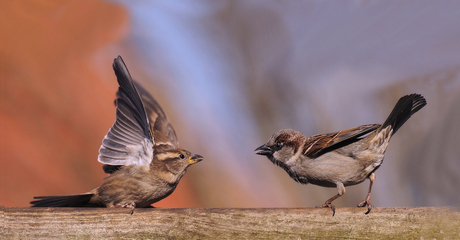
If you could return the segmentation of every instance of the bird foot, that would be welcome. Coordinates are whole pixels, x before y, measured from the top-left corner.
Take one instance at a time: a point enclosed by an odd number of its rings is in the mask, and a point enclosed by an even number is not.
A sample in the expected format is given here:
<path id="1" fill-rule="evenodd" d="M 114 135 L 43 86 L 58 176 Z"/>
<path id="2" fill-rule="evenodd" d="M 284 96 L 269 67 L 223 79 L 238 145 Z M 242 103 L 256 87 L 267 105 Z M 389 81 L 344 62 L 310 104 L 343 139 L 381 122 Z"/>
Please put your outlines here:
<path id="1" fill-rule="evenodd" d="M 332 216 L 336 215 L 335 214 L 335 206 L 330 203 L 331 202 L 326 202 L 326 203 L 322 205 L 316 206 L 316 208 L 330 208 L 333 212 Z"/>
<path id="2" fill-rule="evenodd" d="M 368 207 L 368 211 L 364 214 L 369 214 L 372 208 L 372 204 L 370 203 L 370 199 L 367 199 L 366 197 L 366 199 L 357 205 L 357 207 L 366 207 L 366 206 Z"/>
<path id="3" fill-rule="evenodd" d="M 136 204 L 134 202 L 123 204 L 118 204 L 113 207 L 120 208 L 131 208 L 131 216 L 134 212 L 134 211 Z"/>

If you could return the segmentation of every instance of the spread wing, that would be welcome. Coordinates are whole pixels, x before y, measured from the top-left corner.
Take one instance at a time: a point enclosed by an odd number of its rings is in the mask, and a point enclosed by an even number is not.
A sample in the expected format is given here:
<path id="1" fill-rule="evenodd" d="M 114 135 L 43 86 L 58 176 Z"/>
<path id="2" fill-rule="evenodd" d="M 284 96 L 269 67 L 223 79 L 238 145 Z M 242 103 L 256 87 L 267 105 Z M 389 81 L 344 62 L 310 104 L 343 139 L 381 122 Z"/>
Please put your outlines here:
<path id="1" fill-rule="evenodd" d="M 163 110 L 154 98 L 140 85 L 136 84 L 139 93 L 142 99 L 150 125 L 150 131 L 153 135 L 155 146 L 163 145 L 167 145 L 173 148 L 179 148 L 179 143 L 175 132 L 166 115 Z"/>
<path id="2" fill-rule="evenodd" d="M 119 55 L 114 61 L 113 66 L 119 85 L 117 93 L 118 97 L 115 102 L 116 106 L 116 118 L 115 122 L 106 135 L 103 140 L 99 152 L 98 161 L 105 164 L 104 171 L 108 173 L 112 173 L 122 165 L 129 165 L 133 164 L 140 165 L 149 165 L 153 157 L 153 147 L 154 143 L 149 126 L 149 120 L 147 116 L 145 107 L 128 71 L 121 57 Z"/>
<path id="3" fill-rule="evenodd" d="M 346 145 L 350 144 L 357 141 L 361 139 L 360 137 L 375 130 L 380 127 L 380 124 L 371 124 L 367 125 L 364 125 L 357 127 L 344 130 L 335 133 L 321 134 L 315 135 L 309 138 L 306 143 L 304 149 L 306 149 L 304 153 L 307 157 L 311 158 L 315 158 L 325 153 Z"/>

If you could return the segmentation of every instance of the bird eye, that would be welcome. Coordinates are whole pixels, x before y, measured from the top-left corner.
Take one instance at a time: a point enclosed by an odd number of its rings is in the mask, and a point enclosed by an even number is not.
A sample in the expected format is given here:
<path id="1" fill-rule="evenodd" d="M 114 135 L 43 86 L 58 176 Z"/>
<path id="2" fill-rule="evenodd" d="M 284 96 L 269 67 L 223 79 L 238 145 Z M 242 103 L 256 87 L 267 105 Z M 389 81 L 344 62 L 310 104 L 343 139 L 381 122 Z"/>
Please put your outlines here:
<path id="1" fill-rule="evenodd" d="M 276 149 L 278 150 L 282 148 L 283 146 L 284 145 L 280 142 L 276 142 L 275 145 Z"/>
<path id="2" fill-rule="evenodd" d="M 185 158 L 184 154 L 180 154 L 179 157 L 180 159 L 184 159 Z"/>

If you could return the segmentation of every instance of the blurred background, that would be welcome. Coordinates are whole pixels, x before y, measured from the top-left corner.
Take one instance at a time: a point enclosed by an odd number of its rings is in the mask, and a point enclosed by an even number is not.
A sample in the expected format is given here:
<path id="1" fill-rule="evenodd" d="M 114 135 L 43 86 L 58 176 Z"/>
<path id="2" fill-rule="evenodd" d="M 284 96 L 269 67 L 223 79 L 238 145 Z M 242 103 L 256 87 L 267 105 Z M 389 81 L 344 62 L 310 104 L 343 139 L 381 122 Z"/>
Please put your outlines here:
<path id="1" fill-rule="evenodd" d="M 182 147 L 205 156 L 205 160 L 191 167 L 172 195 L 154 206 L 161 207 L 311 207 L 322 204 L 326 199 L 336 194 L 336 189 L 295 183 L 281 168 L 273 165 L 266 157 L 254 155 L 254 149 L 267 141 L 272 133 L 284 128 L 293 128 L 309 136 L 320 133 L 333 132 L 365 124 L 383 122 L 401 96 L 416 92 L 426 97 L 428 105 L 410 119 L 393 138 L 389 145 L 383 165 L 377 173 L 371 202 L 377 207 L 460 206 L 458 187 L 460 180 L 460 2 L 454 1 L 273 1 L 154 1 L 32 0 L 32 1 L 0 1 L 0 164 L 0 204 L 9 207 L 28 206 L 34 196 L 82 193 L 99 186 L 105 176 L 97 159 L 100 143 L 115 119 L 114 101 L 117 84 L 111 63 L 117 55 L 122 55 L 133 77 L 150 91 L 167 113 L 176 131 Z M 366 196 L 369 182 L 348 188 L 345 195 L 334 202 L 339 207 L 353 207 Z"/>

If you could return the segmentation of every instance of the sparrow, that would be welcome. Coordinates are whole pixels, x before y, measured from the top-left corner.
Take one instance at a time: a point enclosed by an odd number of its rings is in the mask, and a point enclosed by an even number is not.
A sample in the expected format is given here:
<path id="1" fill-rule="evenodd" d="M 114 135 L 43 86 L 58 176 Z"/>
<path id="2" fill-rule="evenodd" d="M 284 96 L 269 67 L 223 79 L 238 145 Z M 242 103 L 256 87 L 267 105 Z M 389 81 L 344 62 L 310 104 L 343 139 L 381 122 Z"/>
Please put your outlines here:
<path id="1" fill-rule="evenodd" d="M 415 113 L 427 104 L 425 98 L 419 94 L 412 94 L 401 97 L 388 117 L 383 124 L 370 124 L 348 129 L 333 133 L 319 134 L 308 138 L 298 131 L 290 129 L 281 130 L 272 135 L 267 143 L 254 150 L 256 154 L 267 156 L 270 161 L 285 170 L 293 180 L 302 184 L 312 184 L 324 187 L 336 187 L 339 193 L 325 201 L 324 205 L 316 206 L 330 208 L 335 216 L 335 206 L 331 203 L 345 193 L 345 187 L 361 183 L 366 179 L 371 180 L 367 196 L 364 201 L 359 203 L 358 207 L 368 207 L 367 214 L 371 211 L 372 205 L 370 201 L 372 187 L 375 180 L 375 172 L 381 165 L 389 142 L 393 134 Z"/>
<path id="2" fill-rule="evenodd" d="M 98 161 L 102 163 L 104 172 L 110 174 L 105 178 L 102 185 L 86 193 L 73 195 L 53 196 L 44 196 L 34 197 L 35 200 L 30 202 L 33 207 L 114 207 L 132 208 L 132 214 L 135 208 L 151 207 L 152 204 L 165 198 L 173 192 L 190 165 L 194 164 L 202 160 L 202 156 L 180 148 L 176 134 L 165 113 L 156 100 L 142 87 L 133 80 L 122 59 L 119 55 L 113 62 L 113 67 L 119 86 L 115 102 L 116 108 L 116 120 L 104 138 L 99 151 Z"/>

